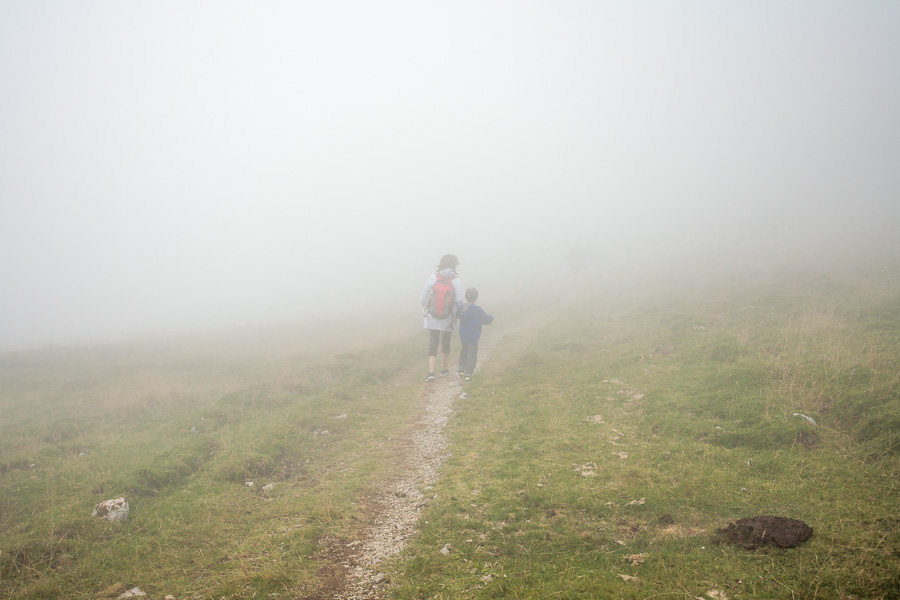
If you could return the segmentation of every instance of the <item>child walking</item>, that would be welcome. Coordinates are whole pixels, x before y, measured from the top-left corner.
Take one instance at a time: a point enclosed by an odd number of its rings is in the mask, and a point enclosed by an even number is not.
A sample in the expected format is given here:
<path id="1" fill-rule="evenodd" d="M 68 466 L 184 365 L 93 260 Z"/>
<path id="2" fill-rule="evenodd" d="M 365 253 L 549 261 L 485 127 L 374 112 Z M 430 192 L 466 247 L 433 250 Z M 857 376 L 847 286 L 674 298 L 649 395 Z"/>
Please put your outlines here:
<path id="1" fill-rule="evenodd" d="M 465 381 L 470 381 L 475 369 L 477 357 L 478 343 L 482 330 L 482 326 L 493 322 L 494 317 L 488 314 L 479 306 L 475 304 L 478 297 L 478 292 L 476 288 L 470 286 L 465 293 L 466 305 L 461 309 L 459 317 L 459 330 L 461 345 L 461 349 L 457 374 L 465 379 Z"/>

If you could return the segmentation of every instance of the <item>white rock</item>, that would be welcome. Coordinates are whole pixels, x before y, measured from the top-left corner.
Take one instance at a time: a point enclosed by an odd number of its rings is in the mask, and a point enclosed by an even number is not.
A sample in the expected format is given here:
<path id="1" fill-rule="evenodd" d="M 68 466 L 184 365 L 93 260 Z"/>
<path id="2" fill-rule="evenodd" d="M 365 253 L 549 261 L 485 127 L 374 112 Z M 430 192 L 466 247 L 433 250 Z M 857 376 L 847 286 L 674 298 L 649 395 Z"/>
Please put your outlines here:
<path id="1" fill-rule="evenodd" d="M 813 418 L 803 414 L 799 413 L 793 413 L 792 416 L 804 418 L 803 419 L 814 426 L 818 426 L 816 422 Z"/>
<path id="2" fill-rule="evenodd" d="M 254 487 L 255 483 L 251 481 L 248 481 L 244 484 L 248 487 Z"/>
<path id="3" fill-rule="evenodd" d="M 96 505 L 91 516 L 99 517 L 106 520 L 118 522 L 123 522 L 127 520 L 129 511 L 129 503 L 123 498 L 117 498 L 102 502 Z"/>
<path id="4" fill-rule="evenodd" d="M 450 543 L 446 544 L 441 548 L 440 552 L 445 555 L 449 555 L 450 553 Z"/>
<path id="5" fill-rule="evenodd" d="M 117 597 L 117 600 L 123 600 L 133 598 L 141 597 L 145 597 L 147 594 L 138 587 L 134 587 L 124 592 Z"/>

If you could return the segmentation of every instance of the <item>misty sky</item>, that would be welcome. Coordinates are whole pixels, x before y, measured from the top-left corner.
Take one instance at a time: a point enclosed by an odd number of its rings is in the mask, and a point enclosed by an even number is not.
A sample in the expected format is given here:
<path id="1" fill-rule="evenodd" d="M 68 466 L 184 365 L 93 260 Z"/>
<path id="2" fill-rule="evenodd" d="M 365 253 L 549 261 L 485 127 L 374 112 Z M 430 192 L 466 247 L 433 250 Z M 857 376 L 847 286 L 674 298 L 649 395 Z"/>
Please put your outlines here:
<path id="1" fill-rule="evenodd" d="M 464 283 L 490 290 L 491 282 L 530 266 L 565 268 L 565 254 L 576 241 L 591 243 L 607 265 L 642 257 L 643 263 L 706 254 L 773 252 L 788 240 L 799 246 L 899 237 L 900 209 L 900 1 L 711 2 L 363 2 L 2 0 L 0 15 L 0 349 L 52 343 L 88 343 L 137 334 L 163 333 L 303 318 L 360 305 L 348 296 L 365 281 L 382 302 L 415 308 L 425 278 L 444 252 L 459 254 Z"/>

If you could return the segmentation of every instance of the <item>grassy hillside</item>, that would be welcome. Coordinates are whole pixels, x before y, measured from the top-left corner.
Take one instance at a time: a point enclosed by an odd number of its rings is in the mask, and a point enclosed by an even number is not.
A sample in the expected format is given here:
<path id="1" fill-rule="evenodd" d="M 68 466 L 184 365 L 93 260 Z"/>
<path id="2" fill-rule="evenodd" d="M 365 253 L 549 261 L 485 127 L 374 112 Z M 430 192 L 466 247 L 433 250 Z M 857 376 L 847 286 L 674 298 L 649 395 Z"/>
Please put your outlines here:
<path id="1" fill-rule="evenodd" d="M 247 333 L 77 350 L 56 349 L 7 355 L 0 359 L 0 579 L 1 598 L 80 598 L 115 597 L 128 585 L 136 585 L 155 598 L 242 598 L 276 593 L 297 594 L 317 586 L 316 539 L 351 534 L 358 520 L 358 498 L 364 495 L 385 455 L 392 451 L 389 438 L 405 425 L 420 396 L 421 339 L 403 328 L 333 324 L 309 325 L 278 333 Z M 127 523 L 110 523 L 90 516 L 96 503 L 123 495 L 131 505 Z M 403 373 L 414 363 L 420 367 L 414 378 Z"/>
<path id="2" fill-rule="evenodd" d="M 900 279 L 894 271 L 840 278 L 805 274 L 740 277 L 704 285 L 604 291 L 583 295 L 545 325 L 504 338 L 463 402 L 452 425 L 454 446 L 420 537 L 394 565 L 397 598 L 900 598 Z M 742 517 L 782 516 L 803 520 L 815 530 L 811 539 L 797 548 L 748 550 L 718 543 L 717 530 Z M 794 412 L 814 418 L 814 426 Z"/>
<path id="3" fill-rule="evenodd" d="M 566 299 L 537 299 L 544 307 L 537 317 L 526 307 L 488 306 L 499 319 L 487 335 L 502 336 L 450 423 L 452 450 L 412 544 L 385 568 L 394 598 L 900 598 L 900 272 L 895 268 L 874 273 L 746 275 L 706 283 L 581 290 Z M 365 521 L 364 497 L 390 466 L 391 440 L 411 426 L 423 393 L 423 339 L 415 315 L 406 323 L 386 322 L 377 329 L 304 326 L 276 333 L 11 354 L 0 356 L 0 598 L 113 598 L 127 586 L 138 585 L 154 598 L 296 598 L 314 595 L 322 579 L 322 539 L 352 539 Z M 813 536 L 797 548 L 747 550 L 717 542 L 716 530 L 741 517 L 781 515 L 802 520 L 814 528 Z M 127 523 L 109 523 L 90 516 L 96 502 L 123 495 L 132 511 Z"/>

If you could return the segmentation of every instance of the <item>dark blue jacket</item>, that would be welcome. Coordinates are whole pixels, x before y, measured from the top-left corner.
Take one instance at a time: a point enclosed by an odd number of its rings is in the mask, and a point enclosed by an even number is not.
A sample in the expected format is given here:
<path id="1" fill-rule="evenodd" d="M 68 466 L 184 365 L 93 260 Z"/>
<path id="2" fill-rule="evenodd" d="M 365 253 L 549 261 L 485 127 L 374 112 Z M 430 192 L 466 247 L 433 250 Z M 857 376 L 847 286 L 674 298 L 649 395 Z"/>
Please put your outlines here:
<path id="1" fill-rule="evenodd" d="M 483 325 L 489 324 L 493 321 L 494 317 L 488 314 L 479 306 L 472 304 L 462 308 L 459 315 L 459 331 L 461 342 L 467 345 L 476 345 L 480 337 Z"/>

